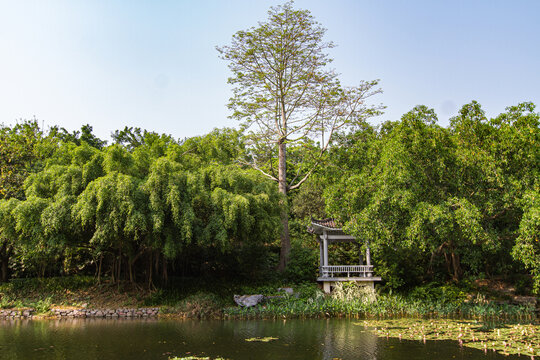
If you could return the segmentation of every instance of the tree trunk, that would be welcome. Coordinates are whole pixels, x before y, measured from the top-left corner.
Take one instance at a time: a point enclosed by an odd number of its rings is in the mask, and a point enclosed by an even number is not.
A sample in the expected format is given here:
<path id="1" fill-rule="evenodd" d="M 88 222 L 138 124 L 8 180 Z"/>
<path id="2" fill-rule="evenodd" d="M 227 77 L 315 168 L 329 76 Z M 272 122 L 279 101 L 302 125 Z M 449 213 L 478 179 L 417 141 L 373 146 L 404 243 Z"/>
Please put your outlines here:
<path id="1" fill-rule="evenodd" d="M 2 282 L 6 282 L 10 279 L 9 278 L 8 257 L 2 257 L 1 277 L 1 279 Z"/>
<path id="2" fill-rule="evenodd" d="M 162 276 L 163 284 L 166 285 L 167 285 L 168 281 L 167 262 L 167 260 L 164 255 L 162 261 Z"/>
<path id="3" fill-rule="evenodd" d="M 452 276 L 451 261 L 451 259 L 446 251 L 444 251 L 445 263 L 446 263 L 447 271 L 449 276 Z"/>
<path id="4" fill-rule="evenodd" d="M 11 254 L 11 250 L 9 246 L 9 249 L 7 245 L 5 242 L 0 251 L 0 260 L 2 264 L 1 267 L 1 281 L 6 283 L 9 279 L 9 259 Z"/>
<path id="5" fill-rule="evenodd" d="M 128 268 L 130 283 L 132 284 L 134 283 L 133 270 L 133 265 L 134 261 L 129 261 L 128 264 Z"/>
<path id="6" fill-rule="evenodd" d="M 457 282 L 460 280 L 461 271 L 460 260 L 459 254 L 456 254 L 453 250 L 451 256 L 452 257 L 453 273 L 453 279 L 456 283 Z"/>
<path id="7" fill-rule="evenodd" d="M 149 264 L 148 271 L 148 289 L 149 291 L 152 287 L 152 278 L 153 260 L 153 251 L 150 251 L 149 255 L 149 259 L 148 266 Z"/>
<path id="8" fill-rule="evenodd" d="M 104 255 L 100 254 L 98 270 L 97 281 L 98 284 L 101 284 L 101 278 L 102 264 L 103 256 Z"/>
<path id="9" fill-rule="evenodd" d="M 286 146 L 285 139 L 281 139 L 279 143 L 278 166 L 278 184 L 279 192 L 284 195 L 282 199 L 281 219 L 282 227 L 281 239 L 280 260 L 278 267 L 278 272 L 283 272 L 287 265 L 289 258 L 291 248 L 289 232 L 288 219 L 287 189 L 286 168 Z"/>
<path id="10" fill-rule="evenodd" d="M 120 247 L 118 255 L 117 276 L 117 283 L 119 286 L 121 273 L 122 259 L 122 252 L 121 247 Z"/>

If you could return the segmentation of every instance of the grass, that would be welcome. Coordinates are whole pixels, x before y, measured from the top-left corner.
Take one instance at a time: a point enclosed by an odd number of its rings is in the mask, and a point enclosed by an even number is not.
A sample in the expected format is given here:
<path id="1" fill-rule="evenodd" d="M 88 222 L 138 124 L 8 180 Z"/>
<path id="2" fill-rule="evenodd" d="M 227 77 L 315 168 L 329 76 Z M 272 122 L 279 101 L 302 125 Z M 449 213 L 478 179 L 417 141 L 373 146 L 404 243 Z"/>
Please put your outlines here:
<path id="1" fill-rule="evenodd" d="M 37 314 L 44 314 L 54 307 L 71 307 L 106 308 L 137 307 L 142 304 L 141 291 L 134 287 L 124 286 L 119 289 L 117 286 L 106 281 L 101 284 L 97 284 L 92 276 L 74 276 L 72 277 L 61 277 L 41 279 L 13 279 L 9 282 L 0 284 L 0 308 L 6 309 L 17 308 L 34 308 Z"/>

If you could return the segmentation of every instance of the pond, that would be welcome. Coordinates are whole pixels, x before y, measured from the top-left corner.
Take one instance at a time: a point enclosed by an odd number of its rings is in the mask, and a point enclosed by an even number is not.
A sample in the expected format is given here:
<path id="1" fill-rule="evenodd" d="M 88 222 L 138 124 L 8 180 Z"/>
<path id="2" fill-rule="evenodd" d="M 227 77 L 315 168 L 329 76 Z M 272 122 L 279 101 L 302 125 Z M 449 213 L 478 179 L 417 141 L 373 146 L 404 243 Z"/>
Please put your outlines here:
<path id="1" fill-rule="evenodd" d="M 134 320 L 79 319 L 75 320 L 21 320 L 0 322 L 0 360 L 21 359 L 29 360 L 46 359 L 73 359 L 82 360 L 93 359 L 108 360 L 158 359 L 164 360 L 174 356 L 204 355 L 213 358 L 220 356 L 231 360 L 252 359 L 262 360 L 267 359 L 418 359 L 525 359 L 525 357 L 499 355 L 495 353 L 460 347 L 457 342 L 445 341 L 416 341 L 380 338 L 362 326 L 355 325 L 355 321 L 339 319 L 317 320 L 251 320 L 235 321 L 151 320 Z M 267 342 L 245 340 L 266 337 L 276 338 Z"/>

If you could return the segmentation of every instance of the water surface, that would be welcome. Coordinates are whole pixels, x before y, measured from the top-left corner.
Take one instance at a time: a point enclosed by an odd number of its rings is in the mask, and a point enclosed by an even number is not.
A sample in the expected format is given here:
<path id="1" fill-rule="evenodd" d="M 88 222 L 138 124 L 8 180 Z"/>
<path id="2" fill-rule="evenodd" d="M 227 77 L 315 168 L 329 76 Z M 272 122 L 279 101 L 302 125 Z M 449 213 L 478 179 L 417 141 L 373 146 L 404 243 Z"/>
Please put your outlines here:
<path id="1" fill-rule="evenodd" d="M 239 321 L 147 320 L 78 319 L 74 320 L 32 320 L 0 321 L 0 360 L 22 359 L 27 360 L 42 359 L 113 360 L 154 359 L 165 360 L 173 356 L 203 355 L 213 357 L 221 356 L 231 360 L 252 359 L 382 359 L 386 360 L 409 359 L 435 359 L 439 360 L 472 359 L 526 359 L 518 356 L 505 356 L 468 348 L 460 348 L 456 342 L 444 341 L 430 341 L 426 342 L 379 338 L 362 326 L 354 325 L 355 321 L 339 319 L 319 320 L 259 320 Z M 256 337 L 274 337 L 279 339 L 267 343 L 259 342 L 247 342 L 246 339 Z"/>

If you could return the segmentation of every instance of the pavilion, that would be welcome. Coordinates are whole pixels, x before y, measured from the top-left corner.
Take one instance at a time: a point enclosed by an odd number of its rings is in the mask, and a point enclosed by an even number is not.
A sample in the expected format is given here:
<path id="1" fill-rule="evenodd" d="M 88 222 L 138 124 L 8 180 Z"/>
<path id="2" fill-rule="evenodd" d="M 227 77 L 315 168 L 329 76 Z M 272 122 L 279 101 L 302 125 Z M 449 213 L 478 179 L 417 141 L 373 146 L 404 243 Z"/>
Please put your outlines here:
<path id="1" fill-rule="evenodd" d="M 320 250 L 320 262 L 318 282 L 322 282 L 324 292 L 329 293 L 333 285 L 338 282 L 346 282 L 351 281 L 360 282 L 368 286 L 374 287 L 374 281 L 381 281 L 381 277 L 373 277 L 373 267 L 371 264 L 371 255 L 368 241 L 366 241 L 365 264 L 364 263 L 364 257 L 362 253 L 359 254 L 359 265 L 329 265 L 328 260 L 328 244 L 340 242 L 349 242 L 358 243 L 355 237 L 347 234 L 336 223 L 334 219 L 330 218 L 321 220 L 311 219 L 311 224 L 308 228 L 308 232 L 318 235 L 318 239 Z"/>

